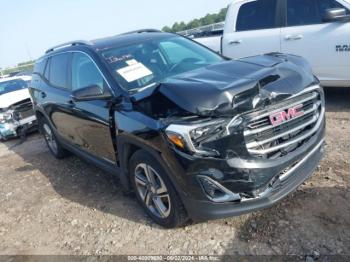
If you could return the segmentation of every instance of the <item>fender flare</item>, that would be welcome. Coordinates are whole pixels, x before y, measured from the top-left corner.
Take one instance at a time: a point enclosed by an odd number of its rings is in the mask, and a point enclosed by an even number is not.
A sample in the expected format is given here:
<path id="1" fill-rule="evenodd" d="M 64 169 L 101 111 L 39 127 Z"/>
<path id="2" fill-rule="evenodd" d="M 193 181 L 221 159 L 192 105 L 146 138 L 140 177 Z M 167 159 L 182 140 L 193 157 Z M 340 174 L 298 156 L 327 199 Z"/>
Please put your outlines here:
<path id="1" fill-rule="evenodd" d="M 146 141 L 132 135 L 128 134 L 121 134 L 117 136 L 117 148 L 119 153 L 118 156 L 120 167 L 120 181 L 124 188 L 128 192 L 132 191 L 130 180 L 129 167 L 129 161 L 132 154 L 138 150 L 144 150 L 148 152 L 162 167 L 167 174 L 170 180 L 178 193 L 182 198 L 183 193 L 177 181 L 173 175 L 171 170 L 162 156 L 160 150 L 154 145 Z"/>
<path id="2" fill-rule="evenodd" d="M 40 123 L 39 124 L 40 118 L 38 117 L 38 113 L 40 113 L 51 126 L 54 127 L 53 123 L 52 122 L 48 116 L 47 115 L 44 109 L 38 106 L 35 106 L 34 108 L 34 112 L 37 118 L 38 122 L 39 125 Z"/>

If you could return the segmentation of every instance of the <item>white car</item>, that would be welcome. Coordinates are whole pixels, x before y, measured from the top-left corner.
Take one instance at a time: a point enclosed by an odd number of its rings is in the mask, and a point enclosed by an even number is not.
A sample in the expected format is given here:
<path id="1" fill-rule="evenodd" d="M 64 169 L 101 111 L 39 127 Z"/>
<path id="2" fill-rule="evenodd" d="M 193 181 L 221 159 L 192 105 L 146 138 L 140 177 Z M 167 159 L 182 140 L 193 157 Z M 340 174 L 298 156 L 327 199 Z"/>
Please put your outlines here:
<path id="1" fill-rule="evenodd" d="M 31 76 L 20 76 L 18 77 L 13 77 L 0 79 L 0 140 L 4 140 L 11 137 L 15 137 L 24 135 L 27 132 L 36 128 L 37 124 L 36 118 L 34 113 L 30 96 L 28 86 L 31 81 Z"/>
<path id="2" fill-rule="evenodd" d="M 324 86 L 350 86 L 350 0 L 236 0 L 229 6 L 225 23 L 222 27 L 221 34 L 217 27 L 212 26 L 186 31 L 182 33 L 230 58 L 238 58 L 274 52 L 280 52 L 298 55 L 307 59 L 311 65 L 315 74 Z"/>

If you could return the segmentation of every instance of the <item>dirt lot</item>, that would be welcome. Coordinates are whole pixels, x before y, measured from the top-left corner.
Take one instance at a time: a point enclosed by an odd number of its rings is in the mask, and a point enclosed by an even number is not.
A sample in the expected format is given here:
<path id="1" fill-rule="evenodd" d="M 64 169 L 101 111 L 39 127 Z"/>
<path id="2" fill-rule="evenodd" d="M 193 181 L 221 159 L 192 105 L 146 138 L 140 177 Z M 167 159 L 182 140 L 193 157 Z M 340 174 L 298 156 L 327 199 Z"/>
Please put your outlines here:
<path id="1" fill-rule="evenodd" d="M 302 255 L 337 254 L 350 255 L 350 93 L 350 89 L 334 89 L 327 89 L 327 154 L 314 176 L 296 192 L 272 208 L 250 215 L 198 224 L 174 230 L 165 230 L 152 223 L 132 197 L 124 196 L 117 181 L 111 176 L 73 156 L 61 161 L 55 160 L 49 153 L 42 138 L 37 134 L 29 136 L 26 142 L 20 144 L 18 140 L 13 140 L 0 144 L 0 254 L 265 254 L 293 254 Z"/>

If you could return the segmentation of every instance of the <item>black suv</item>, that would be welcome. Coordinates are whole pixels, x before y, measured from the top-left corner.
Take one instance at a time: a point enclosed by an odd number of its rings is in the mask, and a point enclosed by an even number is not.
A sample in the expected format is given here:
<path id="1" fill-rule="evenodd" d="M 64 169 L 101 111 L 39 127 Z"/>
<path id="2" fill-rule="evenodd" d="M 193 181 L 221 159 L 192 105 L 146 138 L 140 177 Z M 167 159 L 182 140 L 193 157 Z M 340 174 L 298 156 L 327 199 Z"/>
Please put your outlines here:
<path id="1" fill-rule="evenodd" d="M 182 225 L 191 219 L 197 221 L 238 215 L 271 206 L 301 185 L 313 172 L 323 155 L 325 121 L 324 96 L 323 91 L 306 62 L 300 57 L 276 53 L 236 60 L 228 60 L 194 41 L 178 35 L 151 30 L 142 30 L 90 42 L 80 41 L 71 42 L 50 49 L 36 63 L 30 90 L 36 114 L 49 149 L 56 158 L 63 158 L 69 150 L 119 177 L 127 192 L 134 192 L 147 213 L 159 224 L 166 227 L 174 227 Z"/>

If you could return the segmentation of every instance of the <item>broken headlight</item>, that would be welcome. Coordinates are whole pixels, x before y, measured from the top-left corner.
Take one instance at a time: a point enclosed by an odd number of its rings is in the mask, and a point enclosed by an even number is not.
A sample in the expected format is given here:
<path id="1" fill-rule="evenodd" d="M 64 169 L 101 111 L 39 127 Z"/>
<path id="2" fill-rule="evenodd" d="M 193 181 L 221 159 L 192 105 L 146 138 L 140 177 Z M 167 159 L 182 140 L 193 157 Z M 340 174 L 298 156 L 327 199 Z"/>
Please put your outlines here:
<path id="1" fill-rule="evenodd" d="M 202 155 L 207 156 L 218 156 L 219 154 L 216 150 L 208 148 L 203 147 L 202 143 L 211 139 L 215 139 L 215 137 L 221 135 L 225 133 L 228 122 L 227 120 L 219 119 L 221 120 L 210 121 L 205 123 L 189 125 L 171 124 L 166 130 L 166 134 L 169 141 L 179 149 L 183 151 L 189 151 L 190 153 Z"/>
<path id="2" fill-rule="evenodd" d="M 0 123 L 4 123 L 8 122 L 12 120 L 13 116 L 11 112 L 7 112 L 3 113 L 0 113 Z"/>

